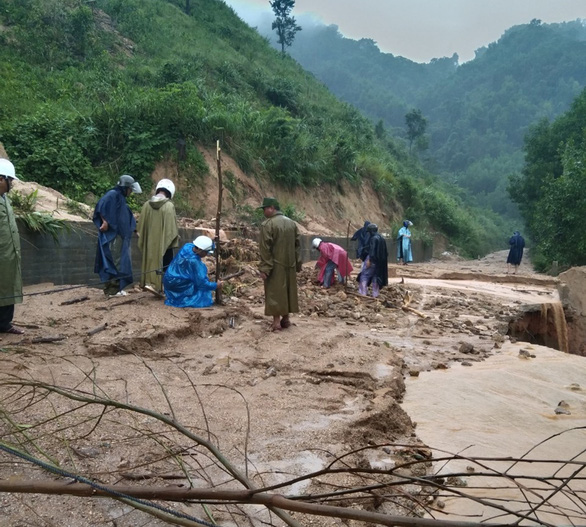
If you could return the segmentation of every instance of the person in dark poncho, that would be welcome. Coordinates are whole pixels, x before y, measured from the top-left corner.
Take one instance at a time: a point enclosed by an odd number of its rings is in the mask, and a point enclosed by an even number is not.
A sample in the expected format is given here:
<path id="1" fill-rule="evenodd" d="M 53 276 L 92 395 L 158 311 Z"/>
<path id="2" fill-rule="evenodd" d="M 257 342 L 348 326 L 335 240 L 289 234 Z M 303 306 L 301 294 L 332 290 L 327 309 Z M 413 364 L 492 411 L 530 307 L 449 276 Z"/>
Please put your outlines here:
<path id="1" fill-rule="evenodd" d="M 98 243 L 94 271 L 99 275 L 104 287 L 104 293 L 108 296 L 123 296 L 127 294 L 124 288 L 133 282 L 131 251 L 131 239 L 136 227 L 136 222 L 132 212 L 126 202 L 131 193 L 141 193 L 142 191 L 138 182 L 130 175 L 122 175 L 119 180 L 117 186 L 107 192 L 97 203 L 93 217 L 93 222 L 98 230 Z"/>
<path id="2" fill-rule="evenodd" d="M 516 274 L 518 268 L 521 263 L 522 258 L 525 245 L 525 242 L 519 231 L 515 231 L 512 236 L 509 240 L 510 250 L 507 259 L 507 275 L 512 265 L 513 267 L 513 274 Z"/>
<path id="3" fill-rule="evenodd" d="M 368 253 L 368 242 L 370 235 L 367 231 L 367 228 L 370 223 L 369 221 L 364 221 L 364 226 L 357 230 L 353 235 L 351 239 L 353 241 L 357 241 L 356 257 L 364 261 Z"/>
<path id="4" fill-rule="evenodd" d="M 367 230 L 369 234 L 368 252 L 360 273 L 357 279 L 359 283 L 359 293 L 363 295 L 368 295 L 368 287 L 372 284 L 372 296 L 375 298 L 379 296 L 380 288 L 384 287 L 388 285 L 388 254 L 386 242 L 382 236 L 378 233 L 378 226 L 372 223 L 367 226 Z"/>

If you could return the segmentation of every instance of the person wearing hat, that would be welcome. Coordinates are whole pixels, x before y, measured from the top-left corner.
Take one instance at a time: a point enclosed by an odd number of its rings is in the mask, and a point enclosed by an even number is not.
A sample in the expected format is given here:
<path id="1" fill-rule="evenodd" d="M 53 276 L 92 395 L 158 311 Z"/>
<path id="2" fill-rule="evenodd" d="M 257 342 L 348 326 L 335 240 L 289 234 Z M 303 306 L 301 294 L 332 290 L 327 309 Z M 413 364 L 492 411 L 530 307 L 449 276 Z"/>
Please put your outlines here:
<path id="1" fill-rule="evenodd" d="M 344 279 L 349 276 L 353 268 L 346 251 L 339 245 L 329 242 L 325 242 L 319 238 L 314 238 L 312 242 L 312 247 L 320 252 L 320 257 L 315 266 L 320 269 L 318 280 L 325 289 L 329 288 L 334 280 L 335 272 L 337 269 L 338 278 L 342 284 Z"/>
<path id="2" fill-rule="evenodd" d="M 14 166 L 8 159 L 1 158 L 0 163 L 0 260 L 2 264 L 2 271 L 0 275 L 0 332 L 19 335 L 25 333 L 22 329 L 15 327 L 12 323 L 14 315 L 15 303 L 22 303 L 21 251 L 19 234 L 13 210 L 8 195 L 13 181 L 17 179 Z"/>
<path id="3" fill-rule="evenodd" d="M 401 259 L 403 263 L 405 265 L 413 261 L 411 245 L 411 230 L 408 228 L 414 224 L 409 220 L 405 220 L 401 228 L 398 233 L 397 242 L 397 263 L 401 263 Z"/>
<path id="4" fill-rule="evenodd" d="M 143 205 L 138 223 L 138 246 L 142 253 L 140 284 L 143 288 L 158 294 L 162 294 L 162 276 L 161 269 L 165 271 L 173 259 L 173 249 L 179 246 L 179 236 L 175 208 L 172 201 L 175 191 L 175 184 L 170 179 L 162 179 L 157 183 L 154 196 Z"/>
<path id="5" fill-rule="evenodd" d="M 273 320 L 269 330 L 275 331 L 287 328 L 291 325 L 290 314 L 299 312 L 296 273 L 300 271 L 302 266 L 300 246 L 300 240 L 297 223 L 282 214 L 277 199 L 270 197 L 265 197 L 260 207 L 266 219 L 261 225 L 259 246 L 260 258 L 259 273 L 264 282 L 265 296 L 265 315 L 273 316 Z"/>
<path id="6" fill-rule="evenodd" d="M 379 297 L 380 289 L 388 285 L 388 255 L 386 243 L 384 239 L 378 232 L 378 226 L 372 223 L 366 227 L 370 235 L 369 240 L 368 253 L 357 279 L 359 283 L 359 293 L 366 296 L 368 295 L 368 287 L 372 284 L 372 296 L 375 298 Z"/>
<path id="7" fill-rule="evenodd" d="M 166 297 L 165 304 L 169 306 L 183 308 L 189 307 L 196 308 L 210 307 L 213 303 L 212 292 L 222 287 L 224 281 L 210 282 L 208 278 L 208 270 L 202 258 L 214 252 L 214 242 L 207 236 L 198 236 L 193 242 L 185 244 L 172 261 L 164 275 L 163 282 Z"/>
<path id="8" fill-rule="evenodd" d="M 93 222 L 98 230 L 98 243 L 94 271 L 98 274 L 103 283 L 104 293 L 108 296 L 124 296 L 128 293 L 123 289 L 132 283 L 133 279 L 130 244 L 132 235 L 136 229 L 136 222 L 132 212 L 126 202 L 131 193 L 142 193 L 141 187 L 132 176 L 124 175 L 119 178 L 117 186 L 110 190 L 98 201 L 93 214 Z"/>

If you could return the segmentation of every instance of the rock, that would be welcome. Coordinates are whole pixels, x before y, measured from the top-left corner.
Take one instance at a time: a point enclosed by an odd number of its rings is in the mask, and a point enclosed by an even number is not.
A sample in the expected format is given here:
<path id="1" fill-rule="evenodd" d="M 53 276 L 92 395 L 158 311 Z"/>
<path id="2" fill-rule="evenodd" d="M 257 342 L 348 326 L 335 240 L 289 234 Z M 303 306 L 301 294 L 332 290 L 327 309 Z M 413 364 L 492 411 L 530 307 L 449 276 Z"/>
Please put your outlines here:
<path id="1" fill-rule="evenodd" d="M 94 458 L 100 455 L 100 450 L 94 447 L 80 447 L 78 448 L 72 447 L 73 452 L 81 458 Z"/>
<path id="2" fill-rule="evenodd" d="M 469 343 L 465 342 L 461 344 L 459 348 L 459 352 L 465 354 L 470 354 L 475 353 L 475 349 L 473 345 Z"/>
<path id="3" fill-rule="evenodd" d="M 412 369 L 412 370 L 409 371 L 409 375 L 412 377 L 418 377 L 420 374 L 420 372 L 421 371 Z"/>
<path id="4" fill-rule="evenodd" d="M 442 363 L 437 363 L 433 362 L 431 366 L 432 368 L 437 370 L 440 369 L 446 370 L 448 367 L 446 364 Z"/>
<path id="5" fill-rule="evenodd" d="M 531 353 L 527 350 L 525 349 L 521 349 L 519 352 L 519 357 L 524 359 L 528 359 L 532 357 Z"/>
<path id="6" fill-rule="evenodd" d="M 265 375 L 266 378 L 276 376 L 277 374 L 277 370 L 272 366 L 266 370 Z"/>

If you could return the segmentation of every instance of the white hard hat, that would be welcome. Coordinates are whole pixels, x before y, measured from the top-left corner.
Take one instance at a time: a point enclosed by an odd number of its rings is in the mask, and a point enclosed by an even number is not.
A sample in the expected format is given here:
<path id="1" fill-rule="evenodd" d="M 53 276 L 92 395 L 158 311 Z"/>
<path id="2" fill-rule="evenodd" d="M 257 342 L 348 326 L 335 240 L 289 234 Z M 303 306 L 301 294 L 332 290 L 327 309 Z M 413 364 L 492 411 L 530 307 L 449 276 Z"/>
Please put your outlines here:
<path id="1" fill-rule="evenodd" d="M 199 249 L 206 251 L 209 253 L 213 252 L 214 246 L 212 239 L 207 236 L 197 236 L 193 242 L 194 246 Z"/>
<path id="2" fill-rule="evenodd" d="M 139 184 L 132 176 L 128 175 L 121 175 L 118 182 L 118 186 L 129 188 L 131 188 L 132 192 L 138 194 L 142 193 L 142 190 Z"/>
<path id="3" fill-rule="evenodd" d="M 318 238 L 314 238 L 312 242 L 312 246 L 314 249 L 318 249 L 319 246 L 322 241 L 322 239 Z"/>
<path id="4" fill-rule="evenodd" d="M 18 180 L 17 176 L 16 178 L 14 165 L 7 159 L 1 158 L 0 161 L 0 176 L 6 176 L 4 177 Z"/>
<path id="5" fill-rule="evenodd" d="M 173 182 L 171 180 L 167 179 L 162 179 L 157 183 L 156 187 L 156 191 L 157 193 L 160 189 L 164 189 L 167 190 L 171 195 L 172 199 L 175 193 L 175 186 Z"/>

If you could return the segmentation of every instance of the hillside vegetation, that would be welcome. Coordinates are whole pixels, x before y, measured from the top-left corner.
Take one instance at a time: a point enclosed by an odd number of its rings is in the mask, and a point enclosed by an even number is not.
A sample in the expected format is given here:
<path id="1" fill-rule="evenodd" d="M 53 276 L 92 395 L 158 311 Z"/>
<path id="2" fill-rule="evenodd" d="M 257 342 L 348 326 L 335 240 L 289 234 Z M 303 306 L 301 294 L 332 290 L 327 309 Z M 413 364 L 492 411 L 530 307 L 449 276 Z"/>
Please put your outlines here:
<path id="1" fill-rule="evenodd" d="M 89 4 L 80 0 L 0 0 L 0 139 L 23 177 L 57 189 L 72 198 L 90 200 L 112 185 L 121 173 L 133 174 L 148 191 L 153 168 L 161 159 L 177 163 L 179 176 L 192 186 L 203 185 L 208 168 L 197 145 L 213 146 L 217 139 L 243 170 L 261 180 L 271 180 L 286 188 L 328 186 L 336 193 L 342 180 L 357 188 L 366 181 L 376 189 L 390 221 L 387 229 L 395 228 L 405 216 L 418 224 L 420 235 L 431 237 L 435 231 L 443 234 L 466 255 L 477 256 L 502 245 L 504 235 L 495 214 L 465 206 L 456 189 L 433 177 L 408 155 L 402 143 L 375 134 L 372 123 L 351 106 L 341 102 L 293 60 L 283 57 L 220 0 L 191 0 L 190 14 L 185 14 L 185 0 L 97 0 Z M 302 212 L 303 203 L 293 204 Z"/>
<path id="2" fill-rule="evenodd" d="M 418 64 L 404 58 L 381 52 L 374 41 L 367 39 L 357 41 L 342 37 L 336 26 L 306 26 L 297 36 L 290 54 L 342 99 L 354 105 L 375 122 L 381 120 L 388 132 L 395 137 L 405 137 L 405 115 L 413 108 L 420 109 L 428 124 L 427 130 L 428 140 L 422 143 L 427 149 L 420 151 L 420 157 L 428 168 L 468 191 L 467 202 L 484 203 L 503 216 L 514 219 L 518 215 L 506 192 L 509 175 L 520 171 L 523 164 L 523 140 L 531 124 L 544 118 L 553 119 L 565 112 L 586 85 L 586 26 L 583 21 L 544 25 L 537 19 L 529 23 L 513 27 L 506 31 L 498 41 L 476 51 L 475 59 L 460 66 L 457 55 L 435 59 L 427 64 Z M 264 22 L 258 30 L 263 34 L 270 35 L 270 28 Z"/>

